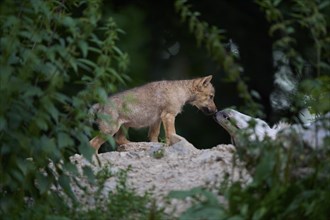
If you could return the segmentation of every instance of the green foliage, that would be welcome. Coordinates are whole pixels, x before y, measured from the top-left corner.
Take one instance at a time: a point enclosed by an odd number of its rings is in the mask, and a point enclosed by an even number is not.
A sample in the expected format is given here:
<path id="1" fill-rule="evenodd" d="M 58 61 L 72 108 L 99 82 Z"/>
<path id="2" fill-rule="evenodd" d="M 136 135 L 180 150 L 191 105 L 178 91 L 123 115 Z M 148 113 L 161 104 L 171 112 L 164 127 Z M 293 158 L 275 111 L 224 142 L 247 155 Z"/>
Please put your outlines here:
<path id="1" fill-rule="evenodd" d="M 198 187 L 187 191 L 174 191 L 170 192 L 169 197 L 179 199 L 184 199 L 188 197 L 191 197 L 196 203 L 194 204 L 183 213 L 183 214 L 178 218 L 182 220 L 189 219 L 221 219 L 225 217 L 225 212 L 223 208 L 221 208 L 220 204 L 217 197 L 212 193 L 204 189 Z"/>
<path id="2" fill-rule="evenodd" d="M 234 182 L 228 185 L 228 179 L 225 179 L 217 194 L 225 196 L 226 204 L 218 203 L 215 199 L 216 197 L 201 189 L 193 189 L 189 191 L 171 193 L 172 197 L 182 199 L 191 196 L 195 202 L 193 206 L 181 215 L 181 219 L 192 219 L 196 216 L 202 216 L 201 219 L 329 219 L 330 181 L 329 171 L 330 145 L 329 138 L 316 150 L 306 150 L 297 134 L 292 133 L 287 136 L 281 136 L 275 141 L 268 139 L 261 141 L 251 141 L 243 134 L 236 134 L 241 137 L 235 142 L 237 149 L 236 155 L 252 176 L 252 182 L 243 185 L 239 182 Z M 328 1 L 320 1 L 298 0 L 288 2 L 279 0 L 255 0 L 271 25 L 269 33 L 274 39 L 273 52 L 281 52 L 294 75 L 299 78 L 298 88 L 292 98 L 292 110 L 298 110 L 308 108 L 314 113 L 324 114 L 330 111 L 329 63 L 330 59 L 328 27 L 329 15 L 325 9 L 330 6 Z M 233 73 L 228 70 L 225 64 L 226 57 L 233 57 L 226 53 L 221 43 L 223 32 L 219 31 L 214 32 L 217 37 L 211 37 L 213 28 L 198 19 L 199 13 L 191 12 L 185 0 L 176 0 L 176 7 L 184 21 L 188 21 L 190 30 L 195 34 L 198 44 L 205 45 L 212 41 L 216 45 L 218 53 L 207 48 L 213 58 L 218 58 L 221 65 L 229 74 L 233 74 L 239 84 L 239 74 Z M 301 45 L 298 33 L 303 33 L 300 31 L 305 31 L 307 38 L 312 40 L 309 45 Z M 229 63 L 238 69 L 235 59 L 231 58 Z M 241 89 L 239 92 L 249 92 Z M 280 68 L 281 63 L 276 67 Z"/>
<path id="3" fill-rule="evenodd" d="M 289 148 L 284 147 L 282 142 L 275 142 L 270 140 L 266 140 L 262 142 L 256 141 L 248 141 L 245 136 L 241 136 L 241 141 L 237 149 L 238 151 L 236 155 L 245 165 L 252 177 L 252 181 L 246 185 L 236 181 L 228 186 L 225 179 L 226 190 L 220 186 L 218 195 L 224 195 L 227 204 L 220 203 L 217 199 L 217 195 L 205 190 L 199 188 L 186 191 L 171 192 L 170 195 L 173 198 L 183 199 L 190 196 L 194 202 L 193 206 L 185 211 L 180 217 L 180 219 L 193 219 L 198 216 L 202 219 L 327 219 L 330 206 L 328 202 L 330 198 L 329 154 L 330 156 L 329 141 L 325 144 L 323 149 L 317 152 L 306 152 L 298 143 L 291 143 Z"/>
<path id="4" fill-rule="evenodd" d="M 160 159 L 164 157 L 164 149 L 163 148 L 158 150 L 157 150 L 153 152 L 152 151 L 152 156 L 157 159 Z"/>
<path id="5" fill-rule="evenodd" d="M 327 63 L 329 56 L 329 48 L 330 38 L 327 32 L 327 21 L 325 8 L 329 6 L 329 2 L 325 1 L 315 1 L 297 0 L 293 1 L 289 4 L 285 4 L 283 1 L 267 0 L 266 1 L 260 0 L 255 1 L 265 13 L 268 21 L 272 23 L 269 33 L 272 36 L 279 36 L 276 40 L 273 45 L 274 50 L 281 50 L 285 52 L 285 54 L 296 67 L 296 74 L 303 75 L 307 64 L 312 65 L 315 69 L 317 76 L 324 75 L 329 72 L 330 68 L 329 63 Z M 313 43 L 311 48 L 308 48 L 308 54 L 301 54 L 298 47 L 299 43 L 296 34 L 301 28 L 308 37 L 312 39 Z M 290 7 L 290 10 L 283 9 L 283 7 Z"/>
<path id="6" fill-rule="evenodd" d="M 252 115 L 262 116 L 261 105 L 256 102 L 250 92 L 242 76 L 242 72 L 243 68 L 240 66 L 236 55 L 230 52 L 228 52 L 224 45 L 224 41 L 226 40 L 225 31 L 218 28 L 218 27 L 210 25 L 206 22 L 199 19 L 200 13 L 195 11 L 191 11 L 191 5 L 187 4 L 187 0 L 175 0 L 175 10 L 179 13 L 181 18 L 183 22 L 187 22 L 189 26 L 189 30 L 193 35 L 194 33 L 198 46 L 204 46 L 207 50 L 210 56 L 227 74 L 226 82 L 236 82 L 239 97 L 245 101 L 247 111 Z"/>
<path id="7" fill-rule="evenodd" d="M 86 210 L 79 210 L 79 208 L 71 215 L 75 216 L 75 219 L 135 219 L 162 219 L 163 215 L 161 209 L 156 208 L 154 202 L 151 198 L 149 193 L 144 193 L 143 195 L 139 195 L 132 189 L 127 185 L 127 174 L 130 170 L 130 166 L 125 170 L 120 170 L 116 173 L 111 172 L 108 166 L 106 166 L 99 171 L 96 175 L 98 189 L 96 194 L 90 196 L 95 198 L 96 201 L 95 208 L 90 209 Z M 110 191 L 107 197 L 102 196 L 101 192 L 105 186 L 104 184 L 106 179 L 112 177 L 116 177 L 116 187 L 114 191 Z"/>
<path id="8" fill-rule="evenodd" d="M 0 210 L 2 219 L 13 218 L 25 218 L 25 214 L 32 214 L 35 218 L 43 219 L 47 217 L 61 216 L 61 212 L 56 202 L 60 201 L 60 197 L 50 191 L 51 186 L 62 188 L 73 200 L 75 199 L 70 187 L 70 182 L 66 171 L 73 175 L 78 172 L 68 160 L 68 156 L 78 151 L 89 159 L 93 153 L 88 143 L 93 128 L 87 123 L 88 117 L 87 113 L 88 107 L 93 101 L 104 101 L 107 93 L 115 91 L 118 84 L 123 83 L 129 78 L 124 74 L 128 64 L 128 56 L 117 47 L 118 35 L 121 31 L 111 17 L 104 21 L 100 9 L 102 5 L 100 0 L 71 1 L 65 2 L 55 0 L 7 1 L 1 2 L 0 9 L 1 15 L 0 20 L 1 28 L 0 49 L 1 53 L 0 64 L 0 140 L 1 144 L 0 157 Z M 56 172 L 46 167 L 51 161 L 54 165 Z M 50 210 L 59 210 L 54 214 L 50 215 Z M 30 212 L 21 212 L 26 209 L 35 210 Z M 63 203 L 61 208 L 68 209 Z"/>
<path id="9" fill-rule="evenodd" d="M 297 93 L 292 98 L 295 105 L 291 107 L 293 111 L 302 109 L 308 106 L 313 113 L 325 113 L 330 110 L 330 105 L 329 101 L 330 93 L 329 80 L 330 62 L 330 37 L 328 33 L 328 26 L 327 21 L 329 21 L 329 1 L 318 1 L 296 0 L 286 4 L 284 1 L 272 0 L 257 0 L 256 2 L 265 13 L 267 20 L 271 23 L 271 27 L 269 31 L 270 36 L 274 37 L 273 50 L 280 51 L 284 54 L 285 58 L 290 65 L 294 75 L 298 77 L 301 81 Z M 304 37 L 310 40 L 311 44 L 302 43 L 300 33 L 304 33 Z M 284 64 L 279 63 L 277 68 Z M 312 80 L 310 76 L 316 76 Z M 285 8 L 290 6 L 290 9 Z"/>
<path id="10" fill-rule="evenodd" d="M 282 140 L 277 141 L 267 140 L 262 142 L 256 141 L 252 142 L 241 136 L 246 143 L 237 147 L 238 151 L 238 157 L 246 163 L 246 167 L 253 176 L 253 181 L 246 188 L 237 183 L 230 187 L 227 192 L 227 196 L 230 205 L 228 210 L 232 215 L 241 212 L 237 207 L 245 207 L 245 212 L 239 214 L 246 219 L 268 219 L 272 218 L 279 219 L 327 219 L 327 211 L 329 207 L 328 201 L 330 197 L 329 190 L 330 177 L 328 174 L 329 168 L 329 142 L 327 142 L 317 150 L 311 150 L 309 151 L 297 142 L 300 137 L 295 137 L 291 134 Z"/>
<path id="11" fill-rule="evenodd" d="M 151 220 L 164 219 L 163 210 L 156 207 L 155 205 L 155 201 L 151 199 L 151 195 L 147 192 L 141 195 L 127 185 L 127 172 L 131 169 L 119 169 L 117 172 L 113 173 L 108 165 L 97 172 L 95 178 L 93 178 L 93 187 L 95 188 L 95 192 L 90 191 L 83 187 L 80 187 L 84 194 L 84 198 L 91 202 L 84 203 L 84 201 L 77 201 L 71 205 L 67 205 L 63 202 L 67 199 L 64 195 L 60 196 L 53 194 L 43 200 L 43 203 L 33 204 L 33 201 L 28 201 L 30 204 L 27 209 L 21 210 L 19 218 L 24 219 L 105 219 L 149 219 Z M 105 181 L 110 178 L 116 181 L 116 187 L 106 195 L 101 194 L 105 189 Z"/>
<path id="12" fill-rule="evenodd" d="M 315 79 L 306 79 L 301 82 L 299 86 L 299 91 L 296 95 L 295 100 L 295 106 L 302 108 L 305 106 L 308 106 L 311 112 L 317 114 L 326 114 L 330 109 L 330 76 L 328 75 L 325 75 L 318 77 Z"/>

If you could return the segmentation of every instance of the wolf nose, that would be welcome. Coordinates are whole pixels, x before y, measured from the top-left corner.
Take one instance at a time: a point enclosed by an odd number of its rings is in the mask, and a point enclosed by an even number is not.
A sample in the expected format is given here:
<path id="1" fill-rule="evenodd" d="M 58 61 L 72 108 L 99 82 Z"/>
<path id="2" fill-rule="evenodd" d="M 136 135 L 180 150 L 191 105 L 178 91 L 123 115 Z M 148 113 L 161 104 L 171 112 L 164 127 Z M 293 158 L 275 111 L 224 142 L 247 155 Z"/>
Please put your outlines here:
<path id="1" fill-rule="evenodd" d="M 227 120 L 230 120 L 230 118 L 228 114 L 226 112 L 222 111 L 219 111 L 215 114 L 218 115 L 223 118 Z"/>
<path id="2" fill-rule="evenodd" d="M 202 112 L 207 115 L 213 115 L 217 112 L 214 110 L 210 109 L 206 107 L 202 107 L 204 108 L 201 108 Z"/>

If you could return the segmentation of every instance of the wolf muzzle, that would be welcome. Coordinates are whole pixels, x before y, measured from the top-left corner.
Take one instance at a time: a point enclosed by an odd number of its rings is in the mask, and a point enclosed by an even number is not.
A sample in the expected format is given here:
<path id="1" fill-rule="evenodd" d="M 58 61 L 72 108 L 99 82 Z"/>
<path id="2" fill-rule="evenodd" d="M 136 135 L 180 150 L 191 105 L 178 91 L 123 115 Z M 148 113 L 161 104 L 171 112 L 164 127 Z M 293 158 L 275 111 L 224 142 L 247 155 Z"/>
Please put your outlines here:
<path id="1" fill-rule="evenodd" d="M 230 121 L 230 117 L 228 113 L 227 114 L 226 110 L 221 110 L 217 112 L 213 115 L 213 119 L 218 123 L 219 123 L 221 119 L 226 119 L 224 120 Z"/>
<path id="2" fill-rule="evenodd" d="M 201 108 L 202 112 L 206 115 L 213 115 L 217 113 L 217 109 L 213 110 L 210 109 L 206 107 L 202 107 L 204 108 Z"/>

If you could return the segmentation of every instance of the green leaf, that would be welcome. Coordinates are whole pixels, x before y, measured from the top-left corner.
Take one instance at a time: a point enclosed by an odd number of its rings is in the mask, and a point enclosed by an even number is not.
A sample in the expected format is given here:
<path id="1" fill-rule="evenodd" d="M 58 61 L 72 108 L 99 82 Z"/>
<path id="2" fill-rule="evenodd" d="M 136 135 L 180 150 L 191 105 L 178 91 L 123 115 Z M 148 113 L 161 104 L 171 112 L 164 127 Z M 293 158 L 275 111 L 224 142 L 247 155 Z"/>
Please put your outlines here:
<path id="1" fill-rule="evenodd" d="M 52 183 L 52 178 L 49 177 L 41 173 L 37 173 L 36 177 L 36 181 L 37 187 L 40 191 L 41 194 L 43 194 L 47 192 L 50 188 Z"/>
<path id="2" fill-rule="evenodd" d="M 102 50 L 100 48 L 94 47 L 89 47 L 89 50 L 96 53 L 97 54 L 102 54 Z"/>
<path id="3" fill-rule="evenodd" d="M 79 174 L 77 167 L 76 168 L 75 164 L 71 163 L 71 161 L 68 161 L 63 164 L 63 169 L 68 172 L 71 174 L 69 175 L 75 176 Z"/>
<path id="4" fill-rule="evenodd" d="M 277 6 L 283 1 L 281 0 L 274 0 L 273 4 L 275 7 L 279 7 Z"/>
<path id="5" fill-rule="evenodd" d="M 262 207 L 259 209 L 253 214 L 252 219 L 253 220 L 265 219 L 262 217 L 267 213 L 267 209 L 266 207 Z"/>
<path id="6" fill-rule="evenodd" d="M 38 87 L 34 86 L 30 86 L 32 87 L 29 87 L 23 95 L 23 97 L 27 98 L 28 97 L 36 96 L 39 97 L 43 94 L 42 90 Z"/>
<path id="7" fill-rule="evenodd" d="M 39 141 L 40 147 L 43 151 L 44 152 L 48 154 L 48 155 L 51 154 L 55 156 L 57 154 L 58 154 L 56 146 L 55 141 L 54 139 L 46 136 L 47 135 L 42 135 L 40 139 L 40 143 Z"/>
<path id="8" fill-rule="evenodd" d="M 272 173 L 275 163 L 274 155 L 271 153 L 264 153 L 264 154 L 260 162 L 256 168 L 255 175 L 255 180 L 257 181 L 261 181 L 267 178 Z"/>
<path id="9" fill-rule="evenodd" d="M 72 27 L 71 28 L 75 26 L 76 22 L 75 21 L 72 17 L 66 16 L 65 15 L 62 19 L 63 26 L 64 25 L 68 27 Z"/>
<path id="10" fill-rule="evenodd" d="M 48 129 L 48 125 L 46 120 L 43 118 L 39 117 L 35 119 L 35 122 L 37 126 L 38 126 L 40 130 L 46 130 Z"/>
<path id="11" fill-rule="evenodd" d="M 123 53 L 118 47 L 114 46 L 112 49 L 120 56 L 124 55 L 123 54 Z"/>
<path id="12" fill-rule="evenodd" d="M 57 139 L 58 145 L 60 149 L 66 147 L 70 147 L 74 146 L 74 142 L 72 138 L 67 134 L 63 132 L 59 132 L 57 135 Z"/>
<path id="13" fill-rule="evenodd" d="M 78 46 L 79 44 L 79 47 L 81 50 L 84 58 L 86 58 L 88 54 L 88 43 L 85 41 L 79 41 Z"/>
<path id="14" fill-rule="evenodd" d="M 123 79 L 118 73 L 115 69 L 111 68 L 107 68 L 106 71 L 110 73 L 114 76 L 115 76 L 117 80 L 121 83 L 125 85 L 125 81 Z"/>
<path id="15" fill-rule="evenodd" d="M 91 161 L 92 159 L 92 157 L 95 153 L 94 147 L 93 149 L 90 145 L 86 144 L 80 144 L 79 147 L 79 151 L 87 160 Z"/>
<path id="16" fill-rule="evenodd" d="M 78 64 L 76 59 L 72 57 L 68 59 L 68 61 L 70 65 L 73 69 L 75 73 L 78 73 Z"/>
<path id="17" fill-rule="evenodd" d="M 243 220 L 246 219 L 240 216 L 236 216 L 238 215 L 234 216 L 233 216 L 227 219 L 228 220 Z"/>
<path id="18" fill-rule="evenodd" d="M 192 189 L 191 190 L 181 191 L 171 191 L 168 196 L 172 198 L 181 199 L 185 199 L 187 197 L 191 197 L 202 194 L 205 192 L 202 188 L 198 187 Z"/>
<path id="19" fill-rule="evenodd" d="M 91 61 L 83 58 L 79 58 L 78 57 L 77 62 L 79 66 L 79 63 L 84 64 L 91 67 L 96 68 L 97 68 L 96 62 L 95 64 L 93 61 Z"/>
<path id="20" fill-rule="evenodd" d="M 227 219 L 227 217 L 224 211 L 217 207 L 203 207 L 193 206 L 183 213 L 179 218 L 181 220 L 201 219 L 206 220 L 215 220 Z"/>
<path id="21" fill-rule="evenodd" d="M 47 105 L 45 107 L 47 112 L 48 112 L 57 124 L 59 116 L 59 112 L 58 110 L 54 105 L 53 103 L 49 102 L 47 102 Z"/>
<path id="22" fill-rule="evenodd" d="M 63 103 L 67 103 L 70 99 L 68 96 L 62 93 L 58 92 L 57 91 L 54 95 L 55 99 L 60 102 Z"/>
<path id="23" fill-rule="evenodd" d="M 106 93 L 105 89 L 101 88 L 97 88 L 97 94 L 99 99 L 105 102 L 108 98 L 108 94 Z"/>
<path id="24" fill-rule="evenodd" d="M 95 182 L 95 176 L 93 170 L 92 171 L 91 167 L 88 166 L 84 166 L 83 169 L 83 173 L 88 179 L 89 183 L 94 184 L 95 184 L 96 180 Z"/>
<path id="25" fill-rule="evenodd" d="M 67 175 L 63 174 L 59 176 L 58 181 L 58 182 L 64 191 L 71 199 L 76 200 L 77 200 L 71 188 L 70 182 L 71 182 L 69 177 Z"/>
<path id="26" fill-rule="evenodd" d="M 330 2 L 328 1 L 323 1 L 322 3 L 322 0 L 318 6 L 319 11 L 320 10 L 324 10 L 323 9 L 328 7 L 330 4 Z"/>
<path id="27" fill-rule="evenodd" d="M 53 215 L 46 215 L 48 216 L 44 219 L 47 220 L 69 220 L 72 218 L 63 216 L 55 215 L 51 214 Z"/>
<path id="28" fill-rule="evenodd" d="M 16 163 L 20 170 L 24 175 L 27 175 L 29 171 L 29 170 L 31 167 L 29 161 L 19 158 L 18 158 L 16 162 Z"/>

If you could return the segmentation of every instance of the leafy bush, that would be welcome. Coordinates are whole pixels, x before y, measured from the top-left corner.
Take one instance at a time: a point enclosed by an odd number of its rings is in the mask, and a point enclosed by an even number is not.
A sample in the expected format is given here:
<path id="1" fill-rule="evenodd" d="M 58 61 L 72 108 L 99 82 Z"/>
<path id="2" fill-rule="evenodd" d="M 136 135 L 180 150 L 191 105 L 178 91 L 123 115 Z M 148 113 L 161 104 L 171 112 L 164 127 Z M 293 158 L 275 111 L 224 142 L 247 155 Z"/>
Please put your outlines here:
<path id="1" fill-rule="evenodd" d="M 226 205 L 217 201 L 217 196 L 203 189 L 199 188 L 184 192 L 172 192 L 171 196 L 175 198 L 185 198 L 189 196 L 195 199 L 195 204 L 181 215 L 180 219 L 193 219 L 197 216 L 202 219 L 328 219 L 330 206 L 328 202 L 330 198 L 330 178 L 329 174 L 330 140 L 325 140 L 324 146 L 320 146 L 320 150 L 308 151 L 296 142 L 287 137 L 290 146 L 284 146 L 282 140 L 274 141 L 268 140 L 251 142 L 243 135 L 239 144 L 236 155 L 242 161 L 252 176 L 252 181 L 244 186 L 237 181 L 228 186 L 227 179 L 224 183 L 228 188 L 219 187 L 219 195 L 224 195 L 226 199 Z M 299 83 L 294 93 L 290 94 L 292 103 L 291 110 L 298 111 L 307 107 L 313 112 L 319 114 L 330 112 L 329 63 L 330 59 L 329 50 L 329 36 L 327 32 L 327 22 L 330 16 L 323 10 L 329 5 L 327 1 L 318 1 L 298 0 L 284 3 L 284 1 L 272 0 L 259 1 L 255 1 L 265 13 L 266 17 L 271 24 L 270 35 L 274 37 L 273 51 L 280 52 L 285 59 L 286 63 L 277 63 L 279 69 L 281 65 L 290 65 L 288 74 L 292 74 L 297 78 Z M 239 68 L 232 56 L 225 51 L 221 41 L 223 33 L 216 28 L 198 19 L 199 13 L 191 11 L 185 0 L 176 0 L 176 7 L 184 21 L 188 21 L 190 30 L 196 35 L 197 43 L 206 47 L 210 54 L 228 74 L 234 80 L 240 83 Z M 300 44 L 296 34 L 302 30 L 306 32 L 312 43 L 303 47 L 308 47 L 307 53 L 299 48 Z M 247 103 L 252 103 L 247 86 L 244 90 L 238 90 L 240 94 L 245 93 Z M 308 172 L 299 172 L 302 167 L 308 168 Z M 225 63 L 231 60 L 230 65 Z"/>
<path id="2" fill-rule="evenodd" d="M 289 148 L 285 147 L 282 141 L 273 141 L 269 139 L 262 141 L 251 141 L 246 137 L 242 133 L 235 157 L 244 162 L 244 165 L 251 175 L 252 179 L 247 185 L 240 182 L 231 182 L 229 185 L 226 179 L 219 187 L 218 194 L 214 194 L 202 188 L 198 188 L 186 191 L 176 191 L 170 193 L 170 197 L 174 198 L 183 199 L 190 196 L 194 201 L 193 205 L 180 216 L 180 219 L 328 219 L 330 193 L 330 177 L 329 173 L 330 167 L 330 139 L 326 140 L 325 144 L 317 150 L 308 150 L 292 140 L 291 144 Z M 219 194 L 225 197 L 225 203 L 220 203 L 218 198 Z M 289 138 L 295 138 L 291 136 Z"/>
<path id="3" fill-rule="evenodd" d="M 118 83 L 124 83 L 129 78 L 124 74 L 128 64 L 128 56 L 117 47 L 118 34 L 122 32 L 116 25 L 111 17 L 105 21 L 100 11 L 101 0 L 67 1 L 48 0 L 14 1 L 8 0 L 2 2 L 0 8 L 1 13 L 0 64 L 1 73 L 0 78 L 0 140 L 1 144 L 0 157 L 0 210 L 2 219 L 25 218 L 43 219 L 47 216 L 61 216 L 62 209 L 69 209 L 61 200 L 59 196 L 49 190 L 51 186 L 63 188 L 66 193 L 75 199 L 70 187 L 67 171 L 76 174 L 76 168 L 68 161 L 68 155 L 79 152 L 89 159 L 93 153 L 88 143 L 92 130 L 91 126 L 87 123 L 87 108 L 94 101 L 104 101 L 110 91 L 115 91 Z M 46 166 L 51 162 L 55 165 L 56 173 Z"/>
<path id="4" fill-rule="evenodd" d="M 108 166 L 101 169 L 96 175 L 97 185 L 98 188 L 96 193 L 90 196 L 95 199 L 96 203 L 94 208 L 83 210 L 79 207 L 72 211 L 71 209 L 72 214 L 69 216 L 74 216 L 75 219 L 137 219 L 162 219 L 163 215 L 163 211 L 155 206 L 155 201 L 151 199 L 151 195 L 146 191 L 143 195 L 139 195 L 132 189 L 127 185 L 127 174 L 130 170 L 130 166 L 125 170 L 120 170 L 116 173 L 111 172 Z M 101 192 L 104 188 L 104 182 L 110 177 L 116 177 L 116 188 L 114 191 L 110 191 L 107 196 L 103 196 Z"/>
<path id="5" fill-rule="evenodd" d="M 169 193 L 169 198 L 184 199 L 190 197 L 196 202 L 182 214 L 179 219 L 183 220 L 187 219 L 219 219 L 223 218 L 227 216 L 224 209 L 218 200 L 217 196 L 210 192 L 200 187 L 199 187 L 186 191 L 173 191 Z"/>
<path id="6" fill-rule="evenodd" d="M 288 75 L 292 74 L 299 82 L 298 89 L 294 93 L 287 96 L 293 104 L 291 110 L 295 112 L 307 107 L 314 113 L 326 113 L 330 108 L 330 89 L 329 85 L 330 57 L 329 51 L 330 39 L 327 29 L 329 19 L 329 15 L 326 10 L 330 3 L 326 1 L 316 1 L 296 0 L 288 4 L 284 4 L 279 1 L 268 0 L 264 1 L 255 1 L 264 12 L 267 19 L 272 25 L 269 30 L 269 34 L 275 39 L 273 45 L 273 51 L 282 53 L 282 61 L 277 63 L 275 68 L 279 69 L 284 66 L 290 65 L 290 69 L 284 74 Z M 299 34 L 303 33 L 310 43 L 301 42 Z M 290 6 L 290 9 L 285 8 Z"/>

